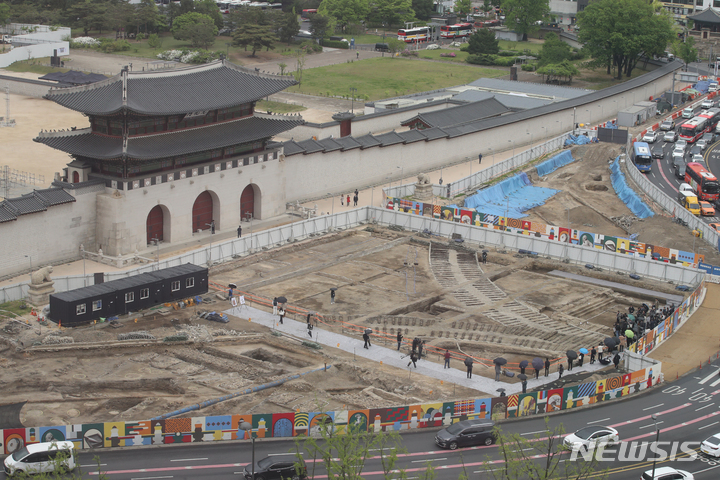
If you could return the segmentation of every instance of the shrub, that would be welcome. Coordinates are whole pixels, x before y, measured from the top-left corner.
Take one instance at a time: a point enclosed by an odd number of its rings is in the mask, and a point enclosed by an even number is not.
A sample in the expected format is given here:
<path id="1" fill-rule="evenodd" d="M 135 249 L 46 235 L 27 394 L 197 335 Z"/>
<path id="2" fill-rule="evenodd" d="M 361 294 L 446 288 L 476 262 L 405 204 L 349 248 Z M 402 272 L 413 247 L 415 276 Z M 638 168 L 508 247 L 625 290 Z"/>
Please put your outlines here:
<path id="1" fill-rule="evenodd" d="M 517 56 L 517 52 L 513 51 L 504 50 L 499 52 L 498 53 L 497 55 L 504 57 Z"/>
<path id="2" fill-rule="evenodd" d="M 516 57 L 496 57 L 494 60 L 494 65 L 508 67 L 514 65 L 516 60 Z"/>
<path id="3" fill-rule="evenodd" d="M 531 71 L 529 72 L 535 71 L 536 67 L 536 65 L 534 64 L 525 64 L 521 65 L 521 70 L 524 71 Z"/>
<path id="4" fill-rule="evenodd" d="M 158 35 L 156 34 L 152 34 L 148 36 L 148 46 L 149 46 L 154 49 L 158 48 L 162 45 L 162 41 Z"/>
<path id="5" fill-rule="evenodd" d="M 131 44 L 126 40 L 122 39 L 118 40 L 114 40 L 107 38 L 102 38 L 98 47 L 99 50 L 106 53 L 111 53 L 121 51 L 127 51 L 131 49 Z"/>
<path id="6" fill-rule="evenodd" d="M 401 55 L 404 57 L 418 57 L 418 51 L 405 49 L 405 50 L 401 52 Z"/>
<path id="7" fill-rule="evenodd" d="M 323 42 L 323 46 L 331 48 L 348 49 L 349 49 L 349 42 L 341 41 L 328 40 L 324 40 Z"/>
<path id="8" fill-rule="evenodd" d="M 456 54 L 454 52 L 450 52 L 448 53 L 443 53 L 439 55 L 442 57 L 452 57 L 452 58 L 456 57 Z"/>
<path id="9" fill-rule="evenodd" d="M 313 41 L 307 40 L 301 43 L 300 48 L 304 50 L 308 53 L 317 53 L 322 52 L 322 46 Z"/>
<path id="10" fill-rule="evenodd" d="M 469 44 L 464 44 L 460 47 L 460 51 L 463 52 L 467 52 L 469 48 Z"/>
<path id="11" fill-rule="evenodd" d="M 466 60 L 467 63 L 481 65 L 494 65 L 495 55 L 485 54 L 478 54 L 474 55 L 469 55 Z"/>
<path id="12" fill-rule="evenodd" d="M 77 37 L 70 40 L 70 48 L 92 48 L 100 45 L 100 41 L 94 38 L 90 37 Z"/>

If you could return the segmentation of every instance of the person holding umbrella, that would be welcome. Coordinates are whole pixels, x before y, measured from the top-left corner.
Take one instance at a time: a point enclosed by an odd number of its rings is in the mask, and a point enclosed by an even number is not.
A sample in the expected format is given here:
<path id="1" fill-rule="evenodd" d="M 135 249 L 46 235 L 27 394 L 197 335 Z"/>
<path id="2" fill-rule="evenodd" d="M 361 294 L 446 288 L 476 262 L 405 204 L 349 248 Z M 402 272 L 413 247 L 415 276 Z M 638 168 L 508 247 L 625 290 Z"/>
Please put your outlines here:
<path id="1" fill-rule="evenodd" d="M 571 371 L 573 366 L 573 360 L 577 358 L 578 357 L 577 353 L 573 350 L 569 350 L 566 352 L 568 363 L 567 371 Z"/>
<path id="2" fill-rule="evenodd" d="M 507 360 L 501 357 L 499 357 L 493 360 L 493 361 L 495 365 L 495 381 L 500 381 L 500 376 L 502 372 L 502 368 L 501 367 L 507 363 Z"/>
<path id="3" fill-rule="evenodd" d="M 616 369 L 619 369 L 620 357 L 619 353 L 616 353 L 613 359 L 613 363 L 614 363 Z"/>
<path id="4" fill-rule="evenodd" d="M 522 384 L 522 392 L 523 394 L 526 393 L 527 381 L 527 375 L 523 374 L 519 374 L 518 377 L 521 380 Z"/>
<path id="5" fill-rule="evenodd" d="M 472 377 L 473 361 L 471 357 L 467 356 L 465 360 L 464 361 L 467 371 L 467 378 L 471 379 Z"/>
<path id="6" fill-rule="evenodd" d="M 584 357 L 588 352 L 589 351 L 585 348 L 580 348 L 582 349 L 579 349 L 580 354 L 579 359 L 579 366 L 582 367 L 584 359 Z"/>
<path id="7" fill-rule="evenodd" d="M 520 373 L 521 374 L 525 374 L 525 370 L 529 364 L 530 363 L 526 360 L 524 360 L 519 363 Z"/>
<path id="8" fill-rule="evenodd" d="M 535 357 L 532 361 L 532 365 L 535 371 L 536 379 L 539 379 L 539 374 L 544 365 L 543 361 L 539 357 Z"/>

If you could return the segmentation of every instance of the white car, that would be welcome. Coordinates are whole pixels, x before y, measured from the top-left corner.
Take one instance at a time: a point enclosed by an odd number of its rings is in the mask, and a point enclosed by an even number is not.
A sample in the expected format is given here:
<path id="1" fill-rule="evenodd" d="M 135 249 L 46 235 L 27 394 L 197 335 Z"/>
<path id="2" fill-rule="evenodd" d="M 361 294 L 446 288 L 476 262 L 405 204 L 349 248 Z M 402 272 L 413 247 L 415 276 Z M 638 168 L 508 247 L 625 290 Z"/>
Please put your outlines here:
<path id="1" fill-rule="evenodd" d="M 653 478 L 653 470 L 648 470 L 643 473 L 640 480 L 694 480 L 694 476 L 690 473 L 686 471 L 680 470 L 670 467 L 657 467 L 655 470 L 655 474 Z"/>
<path id="2" fill-rule="evenodd" d="M 663 139 L 666 142 L 674 142 L 678 140 L 678 134 L 676 131 L 670 130 L 665 133 Z"/>
<path id="3" fill-rule="evenodd" d="M 699 139 L 696 143 L 696 145 L 700 147 L 703 151 L 707 146 L 707 141 L 704 139 Z"/>
<path id="4" fill-rule="evenodd" d="M 676 144 L 673 150 L 672 155 L 680 155 L 684 156 L 685 152 L 685 147 L 680 145 L 678 145 Z"/>
<path id="5" fill-rule="evenodd" d="M 702 452 L 708 455 L 715 457 L 720 457 L 720 432 L 708 438 L 702 442 L 700 448 Z"/>
<path id="6" fill-rule="evenodd" d="M 712 100 L 706 99 L 701 104 L 701 109 L 709 109 L 714 107 L 714 103 Z"/>
<path id="7" fill-rule="evenodd" d="M 654 143 L 658 138 L 658 134 L 656 131 L 648 130 L 642 138 L 642 141 L 645 142 L 650 143 Z"/>
<path id="8" fill-rule="evenodd" d="M 694 162 L 704 163 L 704 159 L 702 155 L 700 154 L 694 154 L 691 161 Z"/>
<path id="9" fill-rule="evenodd" d="M 566 436 L 563 441 L 563 445 L 568 449 L 573 450 L 583 449 L 587 451 L 592 450 L 599 446 L 607 446 L 619 443 L 619 438 L 618 431 L 611 427 L 597 426 L 588 426 Z"/>
<path id="10" fill-rule="evenodd" d="M 74 444 L 70 441 L 59 441 L 55 442 L 50 442 L 31 444 L 27 445 L 8 456 L 4 461 L 4 467 L 5 473 L 9 476 L 23 473 L 28 474 L 49 473 L 54 471 L 60 463 L 66 470 L 71 471 L 76 468 L 74 449 Z M 64 457 L 57 458 L 58 452 L 63 452 Z"/>
<path id="11" fill-rule="evenodd" d="M 687 140 L 681 138 L 676 142 L 676 146 L 682 146 L 684 149 L 687 145 Z"/>

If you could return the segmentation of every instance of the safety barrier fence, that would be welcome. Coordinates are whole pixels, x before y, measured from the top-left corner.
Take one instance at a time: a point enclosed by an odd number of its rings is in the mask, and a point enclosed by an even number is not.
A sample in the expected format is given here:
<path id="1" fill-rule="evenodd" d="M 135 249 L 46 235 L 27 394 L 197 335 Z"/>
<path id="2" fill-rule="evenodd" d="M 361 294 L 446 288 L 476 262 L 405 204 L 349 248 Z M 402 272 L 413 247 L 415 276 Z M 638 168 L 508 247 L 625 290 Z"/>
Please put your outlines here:
<path id="1" fill-rule="evenodd" d="M 268 250 L 292 242 L 322 235 L 334 230 L 346 230 L 372 221 L 385 226 L 396 225 L 417 232 L 429 231 L 434 236 L 450 238 L 454 235 L 459 235 L 467 242 L 494 246 L 498 249 L 522 250 L 580 265 L 589 264 L 610 270 L 641 275 L 661 280 L 685 284 L 697 284 L 702 280 L 704 272 L 677 264 L 656 261 L 633 253 L 622 253 L 560 242 L 539 236 L 530 235 L 521 228 L 500 229 L 496 224 L 484 227 L 374 207 L 363 207 L 351 210 L 304 220 L 214 244 L 129 270 L 105 273 L 105 282 L 187 263 L 210 266 L 233 260 L 256 252 Z M 56 292 L 62 292 L 94 284 L 93 275 L 75 275 L 53 278 Z M 0 303 L 26 298 L 28 285 L 24 282 L 0 288 Z"/>

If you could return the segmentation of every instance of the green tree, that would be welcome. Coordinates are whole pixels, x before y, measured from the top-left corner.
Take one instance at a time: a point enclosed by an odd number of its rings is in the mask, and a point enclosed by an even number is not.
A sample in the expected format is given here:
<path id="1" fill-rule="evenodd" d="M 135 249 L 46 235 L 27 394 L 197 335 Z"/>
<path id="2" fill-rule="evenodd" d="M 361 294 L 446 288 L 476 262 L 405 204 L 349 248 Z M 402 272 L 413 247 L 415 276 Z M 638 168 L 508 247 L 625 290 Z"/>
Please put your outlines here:
<path id="1" fill-rule="evenodd" d="M 148 44 L 151 48 L 156 49 L 161 47 L 163 42 L 161 38 L 160 38 L 158 34 L 150 34 L 148 37 Z"/>
<path id="2" fill-rule="evenodd" d="M 548 64 L 538 69 L 537 72 L 545 76 L 546 83 L 571 83 L 573 77 L 579 75 L 579 70 L 567 59 L 557 64 Z"/>
<path id="3" fill-rule="evenodd" d="M 543 45 L 540 54 L 539 66 L 543 66 L 549 64 L 558 64 L 567 59 L 571 59 L 572 52 L 571 47 L 566 43 L 561 40 L 557 34 L 553 32 L 549 32 L 545 36 Z"/>
<path id="4" fill-rule="evenodd" d="M 456 0 L 454 7 L 454 12 L 460 15 L 466 15 L 472 12 L 472 4 L 471 0 Z"/>
<path id="5" fill-rule="evenodd" d="M 477 30 L 474 34 L 470 36 L 468 43 L 468 52 L 471 54 L 496 54 L 500 51 L 499 40 L 495 38 L 495 34 L 493 30 L 487 28 L 483 28 Z"/>
<path id="6" fill-rule="evenodd" d="M 224 24 L 223 16 L 214 0 L 200 0 L 194 2 L 194 10 L 195 12 L 207 15 L 213 19 L 215 26 L 219 29 L 223 28 Z"/>
<path id="7" fill-rule="evenodd" d="M 300 25 L 298 21 L 297 15 L 291 12 L 292 13 L 284 13 L 284 21 L 282 26 L 280 29 L 278 37 L 279 37 L 280 41 L 284 42 L 290 45 L 294 37 L 299 33 L 300 29 Z"/>
<path id="8" fill-rule="evenodd" d="M 412 9 L 415 13 L 415 16 L 420 20 L 428 20 L 433 12 L 433 0 L 412 0 Z"/>
<path id="9" fill-rule="evenodd" d="M 174 38 L 180 40 L 189 40 L 194 47 L 198 47 L 207 48 L 214 43 L 218 30 L 212 18 L 206 15 L 194 12 L 181 15 L 175 19 L 172 30 Z"/>
<path id="10" fill-rule="evenodd" d="M 398 25 L 405 21 L 413 19 L 415 15 L 412 6 L 412 0 L 371 0 L 369 17 L 371 21 L 379 23 L 384 26 Z"/>
<path id="11" fill-rule="evenodd" d="M 265 47 L 269 49 L 274 49 L 274 43 L 278 38 L 271 32 L 270 26 L 264 25 L 257 25 L 246 23 L 238 27 L 233 34 L 233 45 L 238 46 L 243 46 L 247 52 L 248 45 L 252 48 L 251 57 L 255 57 L 256 51 Z"/>
<path id="12" fill-rule="evenodd" d="M 407 44 L 403 41 L 396 38 L 390 38 L 385 40 L 388 46 L 389 52 L 394 56 L 396 53 L 404 51 L 407 47 Z"/>
<path id="13" fill-rule="evenodd" d="M 180 15 L 187 13 L 190 13 L 194 11 L 194 1 L 192 0 L 180 0 Z"/>
<path id="14" fill-rule="evenodd" d="M 339 26 L 344 30 L 349 24 L 358 23 L 367 17 L 370 9 L 368 0 L 323 0 L 318 9 L 318 14 L 328 15 L 336 19 Z"/>
<path id="15" fill-rule="evenodd" d="M 497 480 L 555 480 L 564 479 L 583 480 L 591 478 L 600 480 L 607 479 L 609 475 L 607 469 L 601 471 L 597 455 L 599 449 L 582 455 L 578 455 L 576 461 L 568 461 L 568 456 L 562 444 L 565 432 L 562 424 L 554 428 L 550 428 L 549 419 L 545 416 L 545 431 L 536 434 L 531 438 L 515 433 L 504 433 L 498 425 L 495 431 L 497 436 L 498 456 L 503 459 L 502 463 L 493 462 L 489 457 L 484 466 L 489 478 L 493 478 Z"/>
<path id="16" fill-rule="evenodd" d="M 653 7 L 644 0 L 597 0 L 590 3 L 583 11 L 578 13 L 578 23 L 580 27 L 579 38 L 597 65 L 606 65 L 608 74 L 614 66 L 617 70 L 617 78 L 621 80 L 623 73 L 629 78 L 637 63 L 643 55 L 649 57 L 662 54 L 675 36 L 670 18 L 666 13 L 655 14 Z"/>
<path id="17" fill-rule="evenodd" d="M 550 13 L 548 0 L 502 0 L 501 4 L 505 17 L 505 23 L 510 29 L 523 35 L 523 40 L 527 40 L 527 34 L 531 33 L 540 27 L 535 23 Z"/>
<path id="18" fill-rule="evenodd" d="M 144 25 L 144 32 L 149 34 L 151 30 L 156 30 L 158 25 L 163 23 L 158 9 L 153 0 L 141 0 L 141 3 L 136 5 L 135 14 L 135 23 L 137 26 L 137 32 L 140 33 L 140 27 Z"/>
<path id="19" fill-rule="evenodd" d="M 687 70 L 687 64 L 698 61 L 698 51 L 695 47 L 695 40 L 693 36 L 688 36 L 684 42 L 678 41 L 673 44 L 672 48 L 672 52 L 678 57 L 682 59 L 685 63 L 685 70 Z"/>
<path id="20" fill-rule="evenodd" d="M 10 5 L 9 5 L 5 3 L 0 3 L 0 25 L 6 25 L 8 22 L 10 18 Z"/>
<path id="21" fill-rule="evenodd" d="M 126 2 L 110 3 L 104 18 L 104 22 L 105 28 L 116 31 L 122 28 L 126 29 L 132 24 L 135 13 L 135 9 L 134 6 Z"/>
<path id="22" fill-rule="evenodd" d="M 327 36 L 329 32 L 330 19 L 328 16 L 317 14 L 310 17 L 310 31 L 313 37 L 314 38 L 322 43 L 322 40 Z"/>
<path id="23" fill-rule="evenodd" d="M 107 6 L 104 2 L 92 0 L 85 0 L 76 3 L 66 10 L 66 14 L 70 23 L 73 27 L 82 29 L 85 36 L 88 36 L 90 30 L 101 30 L 105 24 L 105 15 L 107 11 Z"/>

